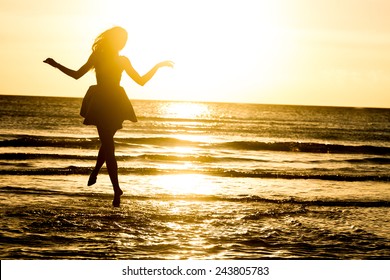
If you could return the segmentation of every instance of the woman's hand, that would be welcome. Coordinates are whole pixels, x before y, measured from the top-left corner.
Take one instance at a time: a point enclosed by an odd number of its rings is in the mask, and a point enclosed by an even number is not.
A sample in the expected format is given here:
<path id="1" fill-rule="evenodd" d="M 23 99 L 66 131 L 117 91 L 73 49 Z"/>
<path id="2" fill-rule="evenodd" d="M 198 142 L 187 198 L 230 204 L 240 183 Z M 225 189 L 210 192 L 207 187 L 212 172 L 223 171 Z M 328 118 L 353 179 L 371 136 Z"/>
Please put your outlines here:
<path id="1" fill-rule="evenodd" d="M 169 67 L 173 68 L 174 64 L 174 62 L 170 61 L 164 61 L 157 64 L 158 67 Z"/>
<path id="2" fill-rule="evenodd" d="M 47 59 L 43 61 L 43 62 L 48 64 L 52 66 L 53 67 L 57 68 L 58 67 L 58 63 L 53 59 L 51 58 L 47 58 Z"/>

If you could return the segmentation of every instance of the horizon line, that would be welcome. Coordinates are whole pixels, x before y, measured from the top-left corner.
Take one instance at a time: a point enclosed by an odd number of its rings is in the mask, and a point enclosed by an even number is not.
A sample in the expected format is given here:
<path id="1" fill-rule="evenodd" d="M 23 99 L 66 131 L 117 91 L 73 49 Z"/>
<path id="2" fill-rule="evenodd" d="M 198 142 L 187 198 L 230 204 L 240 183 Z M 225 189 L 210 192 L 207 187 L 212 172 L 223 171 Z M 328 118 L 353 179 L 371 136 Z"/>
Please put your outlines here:
<path id="1" fill-rule="evenodd" d="M 367 109 L 390 109 L 390 107 L 371 107 L 347 105 L 329 105 L 307 104 L 298 104 L 276 103 L 266 103 L 248 102 L 226 101 L 212 101 L 190 100 L 181 100 L 159 99 L 144 99 L 132 98 L 129 100 L 146 101 L 171 102 L 180 102 L 185 103 L 183 102 L 194 103 L 210 103 L 233 104 L 263 105 L 276 106 L 291 106 L 314 107 L 329 107 L 344 108 Z M 65 98 L 82 99 L 85 97 L 71 96 L 47 95 L 20 94 L 6 94 L 0 93 L 0 96 L 18 96 L 22 97 L 53 98 Z"/>

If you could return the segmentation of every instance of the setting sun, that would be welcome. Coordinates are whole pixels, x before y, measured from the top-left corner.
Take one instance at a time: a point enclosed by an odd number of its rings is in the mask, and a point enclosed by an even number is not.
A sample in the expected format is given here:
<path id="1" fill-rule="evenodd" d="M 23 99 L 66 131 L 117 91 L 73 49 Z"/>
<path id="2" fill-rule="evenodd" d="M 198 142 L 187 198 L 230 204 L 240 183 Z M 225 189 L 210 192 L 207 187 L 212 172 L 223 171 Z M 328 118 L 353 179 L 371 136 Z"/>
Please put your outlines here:
<path id="1" fill-rule="evenodd" d="M 110 13 L 115 14 L 115 22 L 128 29 L 135 40 L 133 45 L 132 38 L 128 47 L 125 51 L 130 55 L 136 65 L 142 68 L 146 68 L 155 60 L 161 57 L 167 57 L 175 62 L 175 70 L 173 74 L 167 74 L 155 84 L 166 87 L 164 98 L 176 100 L 206 100 L 213 101 L 224 100 L 228 101 L 240 98 L 246 98 L 255 92 L 261 92 L 264 96 L 280 79 L 281 74 L 287 67 L 293 47 L 288 41 L 290 34 L 279 27 L 277 22 L 280 18 L 276 10 L 277 5 L 271 3 L 246 2 L 239 6 L 234 2 L 227 1 L 222 3 L 218 1 L 207 2 L 199 1 L 190 3 L 179 1 L 156 2 L 153 10 L 149 11 L 146 15 L 134 13 L 125 9 L 119 11 L 116 7 L 124 5 L 125 1 L 117 0 L 104 5 L 102 17 Z M 139 10 L 148 10 L 149 0 L 138 6 Z M 134 26 L 142 26 L 142 29 L 134 28 Z"/>

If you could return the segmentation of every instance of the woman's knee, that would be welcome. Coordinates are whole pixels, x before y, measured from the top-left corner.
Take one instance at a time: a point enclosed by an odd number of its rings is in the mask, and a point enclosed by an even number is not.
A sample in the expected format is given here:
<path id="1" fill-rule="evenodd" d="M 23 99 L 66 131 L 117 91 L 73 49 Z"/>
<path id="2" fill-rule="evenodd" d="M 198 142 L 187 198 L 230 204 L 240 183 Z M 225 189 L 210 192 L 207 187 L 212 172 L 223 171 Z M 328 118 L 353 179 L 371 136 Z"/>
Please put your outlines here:
<path id="1" fill-rule="evenodd" d="M 100 140 L 102 144 L 102 145 L 106 146 L 107 145 L 113 145 L 114 143 L 114 138 L 113 140 L 116 131 L 113 131 L 109 129 L 98 127 L 98 132 Z"/>

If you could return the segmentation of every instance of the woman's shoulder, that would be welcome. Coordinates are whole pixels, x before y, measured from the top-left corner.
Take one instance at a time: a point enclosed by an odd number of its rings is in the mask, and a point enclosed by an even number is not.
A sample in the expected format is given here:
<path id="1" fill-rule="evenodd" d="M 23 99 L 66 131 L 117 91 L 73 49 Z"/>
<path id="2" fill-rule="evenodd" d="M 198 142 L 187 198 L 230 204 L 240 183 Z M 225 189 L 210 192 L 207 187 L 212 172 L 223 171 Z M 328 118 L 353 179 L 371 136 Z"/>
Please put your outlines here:
<path id="1" fill-rule="evenodd" d="M 90 54 L 89 59 L 91 61 L 95 61 L 98 55 L 97 55 L 96 51 L 94 51 Z"/>
<path id="2" fill-rule="evenodd" d="M 128 57 L 124 56 L 120 56 L 119 55 L 120 63 L 124 69 L 129 69 L 127 68 L 131 67 L 131 63 Z"/>
<path id="3" fill-rule="evenodd" d="M 119 56 L 120 61 L 123 63 L 128 63 L 131 61 L 125 56 Z"/>

